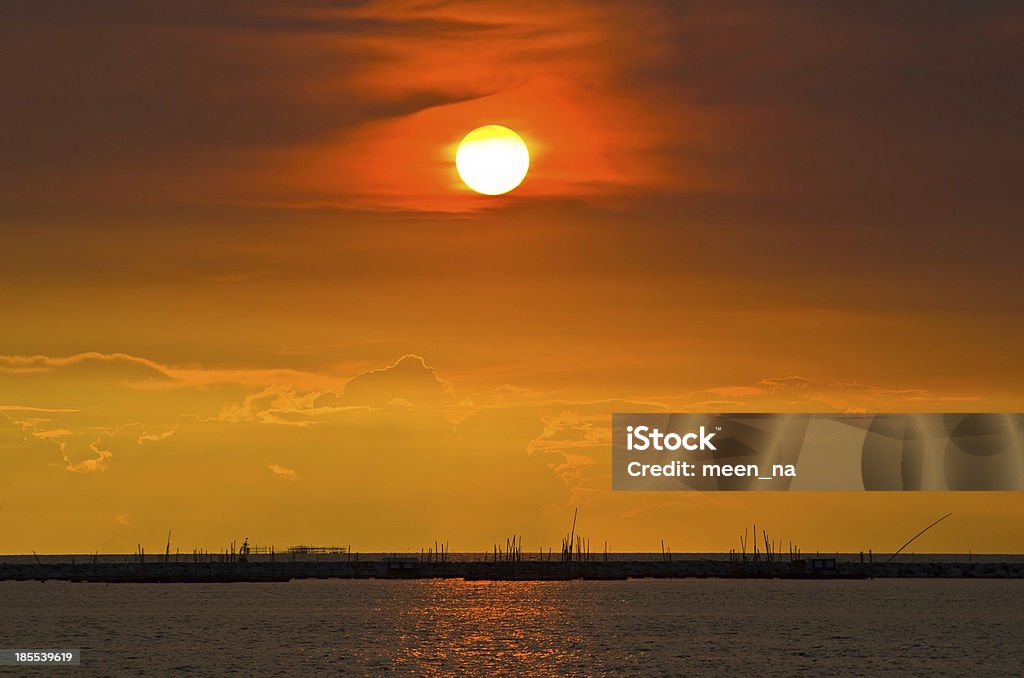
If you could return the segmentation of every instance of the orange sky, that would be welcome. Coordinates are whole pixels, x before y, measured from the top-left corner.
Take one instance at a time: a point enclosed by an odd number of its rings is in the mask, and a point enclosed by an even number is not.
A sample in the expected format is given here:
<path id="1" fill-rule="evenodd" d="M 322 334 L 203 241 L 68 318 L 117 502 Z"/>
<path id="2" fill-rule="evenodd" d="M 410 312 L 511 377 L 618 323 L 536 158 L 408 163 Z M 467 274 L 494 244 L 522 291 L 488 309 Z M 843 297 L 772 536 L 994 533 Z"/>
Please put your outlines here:
<path id="1" fill-rule="evenodd" d="M 584 534 L 619 550 L 728 550 L 752 520 L 808 549 L 891 550 L 944 511 L 955 515 L 919 543 L 920 550 L 1024 551 L 1024 501 L 1019 494 L 832 495 L 614 494 L 610 491 L 610 413 L 623 410 L 928 411 L 1021 411 L 1024 401 L 1021 230 L 1024 136 L 1019 72 L 1023 15 L 1012 3 L 934 3 L 868 10 L 789 3 L 722 8 L 710 3 L 282 3 L 110 2 L 16 3 L 0 10 L 3 151 L 0 155 L 0 234 L 3 238 L 0 321 L 0 552 L 118 551 L 161 546 L 169 528 L 184 547 L 215 548 L 246 535 L 258 543 L 349 543 L 360 550 L 413 549 L 447 538 L 453 550 L 484 550 L 516 531 L 531 549 L 557 544 L 576 505 Z M 453 146 L 469 129 L 489 122 L 516 128 L 532 148 L 531 172 L 516 192 L 496 199 L 473 194 L 457 183 Z"/>

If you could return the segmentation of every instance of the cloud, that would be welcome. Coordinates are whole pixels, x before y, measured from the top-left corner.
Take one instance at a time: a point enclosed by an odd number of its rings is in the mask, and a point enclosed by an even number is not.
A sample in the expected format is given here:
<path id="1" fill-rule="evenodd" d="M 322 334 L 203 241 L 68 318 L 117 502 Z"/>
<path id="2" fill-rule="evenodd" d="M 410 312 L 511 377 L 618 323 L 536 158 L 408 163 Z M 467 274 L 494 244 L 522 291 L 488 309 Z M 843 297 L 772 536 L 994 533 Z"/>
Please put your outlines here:
<path id="1" fill-rule="evenodd" d="M 122 353 L 85 352 L 64 357 L 53 357 L 41 355 L 26 356 L 12 355 L 0 355 L 0 373 L 15 374 L 28 374 L 40 372 L 51 372 L 63 368 L 76 368 L 80 370 L 86 370 L 98 364 L 109 363 L 119 363 L 124 369 L 133 370 L 132 374 L 140 380 L 157 378 L 161 379 L 169 377 L 164 368 L 152 361 Z M 127 376 L 129 372 L 123 372 Z"/>
<path id="2" fill-rule="evenodd" d="M 76 473 L 94 473 L 107 470 L 108 466 L 108 460 L 113 456 L 110 451 L 99 448 L 99 442 L 89 443 L 89 449 L 95 454 L 95 458 L 85 459 L 76 462 L 64 455 L 67 470 Z"/>
<path id="3" fill-rule="evenodd" d="M 676 411 L 696 410 L 701 411 L 777 411 L 781 412 L 884 411 L 938 411 L 957 407 L 960 403 L 979 402 L 979 396 L 970 393 L 921 387 L 897 388 L 877 384 L 837 380 L 815 379 L 797 375 L 789 375 L 781 377 L 768 377 L 757 380 L 754 384 L 713 387 L 686 395 L 672 403 Z M 714 398 L 705 398 L 710 393 Z"/>
<path id="4" fill-rule="evenodd" d="M 325 397 L 318 400 L 318 404 L 332 401 L 348 405 L 384 406 L 389 405 L 422 405 L 438 407 L 450 401 L 450 385 L 439 378 L 433 368 L 429 367 L 421 356 L 409 354 L 398 359 L 395 363 L 384 368 L 367 371 L 345 383 L 342 396 L 331 399 Z"/>
<path id="5" fill-rule="evenodd" d="M 169 365 L 126 353 L 106 353 L 89 351 L 62 357 L 11 355 L 0 355 L 0 373 L 13 375 L 42 373 L 71 372 L 80 377 L 98 376 L 108 380 L 114 374 L 118 381 L 134 389 L 153 390 L 202 385 L 233 384 L 256 385 L 286 381 L 301 384 L 320 384 L 337 382 L 332 376 L 289 369 L 218 369 Z M 15 406 L 1 406 L 8 409 Z"/>
<path id="6" fill-rule="evenodd" d="M 313 437 L 328 450 L 332 439 L 369 426 L 378 437 L 386 420 L 400 432 L 412 428 L 437 441 L 450 439 L 484 447 L 496 444 L 508 434 L 518 441 L 519 453 L 533 458 L 579 495 L 603 488 L 608 419 L 611 412 L 648 411 L 858 411 L 943 409 L 981 401 L 970 393 L 916 386 L 902 388 L 852 381 L 830 381 L 795 375 L 762 378 L 748 384 L 737 383 L 653 398 L 580 400 L 558 398 L 554 392 L 505 385 L 474 391 L 472 397 L 456 398 L 453 386 L 419 355 L 407 354 L 381 368 L 365 369 L 348 380 L 325 372 L 272 369 L 177 367 L 130 354 L 85 352 L 67 357 L 0 355 L 0 367 L 14 370 L 8 374 L 7 404 L 0 406 L 0 414 L 24 435 L 54 451 L 46 463 L 60 462 L 69 472 L 96 475 L 144 450 L 166 448 L 185 431 L 218 437 L 216 425 L 237 427 L 237 436 L 249 437 L 249 424 L 294 430 L 320 429 Z M 139 388 L 140 383 L 162 383 L 160 388 Z M 493 432 L 485 431 L 481 422 L 493 421 Z M 44 395 L 61 394 L 58 400 Z"/>
<path id="7" fill-rule="evenodd" d="M 295 470 L 275 464 L 270 464 L 268 467 L 272 473 L 281 478 L 288 480 L 296 480 L 298 476 Z"/>
<path id="8" fill-rule="evenodd" d="M 774 391 L 781 390 L 805 390 L 811 386 L 812 380 L 798 376 L 788 376 L 786 377 L 775 377 L 762 379 L 759 383 L 768 388 Z"/>
<path id="9" fill-rule="evenodd" d="M 221 151 L 252 147 L 285 146 L 319 138 L 370 120 L 405 114 L 466 96 L 412 87 L 406 92 L 381 96 L 353 89 L 348 83 L 384 57 L 363 47 L 368 35 L 389 40 L 400 34 L 406 39 L 421 35 L 457 35 L 487 30 L 486 26 L 426 17 L 405 19 L 357 14 L 356 7 L 257 3 L 188 3 L 142 9 L 135 2 L 50 3 L 33 11 L 28 2 L 0 11 L 12 31 L 7 44 L 24 56 L 42 56 L 33 40 L 56 31 L 64 36 L 63 51 L 76 59 L 41 58 L 4 68 L 2 74 L 35 97 L 8 107 L 1 116 L 5 124 L 21 129 L 47 127 L 52 139 L 35 134 L 25 142 L 16 142 L 10 160 L 33 164 L 63 142 L 65 155 L 74 163 L 111 162 L 96 151 L 104 144 L 116 146 L 127 158 L 153 158 L 175 149 L 202 150 L 214 158 Z M 40 88 L 31 81 L 45 76 L 54 87 Z M 163 73 L 167 78 L 153 79 L 152 73 Z M 102 108 L 104 116 L 87 115 Z"/>
<path id="10" fill-rule="evenodd" d="M 293 385 L 275 385 L 268 386 L 257 393 L 247 394 L 241 403 L 228 403 L 223 406 L 217 418 L 221 421 L 232 423 L 248 421 L 296 426 L 308 426 L 315 422 L 310 418 L 332 411 L 333 408 L 315 406 L 316 401 L 324 394 L 318 391 L 298 392 Z"/>
<path id="11" fill-rule="evenodd" d="M 856 381 L 829 381 L 791 373 L 656 397 L 577 400 L 540 389 L 475 386 L 470 397 L 452 397 L 460 382 L 417 354 L 407 354 L 378 368 L 352 371 L 353 377 L 333 390 L 272 381 L 290 370 L 236 370 L 240 383 L 219 384 L 226 372 L 214 367 L 218 380 L 197 376 L 173 389 L 138 390 L 122 377 L 147 360 L 75 360 L 40 358 L 7 361 L 46 367 L 41 371 L 7 376 L 0 420 L 0 451 L 8 472 L 0 476 L 0 491 L 21 523 L 35 528 L 10 534 L 9 543 L 39 545 L 46 524 L 72 526 L 90 539 L 112 539 L 127 529 L 139 535 L 166 534 L 167 525 L 201 543 L 216 544 L 229 531 L 259 525 L 262 532 L 295 538 L 294 512 L 280 510 L 282 500 L 304 514 L 303 528 L 319 539 L 337 533 L 336 515 L 345 515 L 345 539 L 394 548 L 394 540 L 433 538 L 439 529 L 458 535 L 462 548 L 475 548 L 506 532 L 523 531 L 541 543 L 557 543 L 566 516 L 579 506 L 583 529 L 613 530 L 622 520 L 650 520 L 649 498 L 611 493 L 608 463 L 611 412 L 694 410 L 712 394 L 740 397 L 744 409 L 764 411 L 828 411 L 848 409 L 936 408 L 966 394 L 923 387 L 894 388 Z M 665 510 L 687 515 L 695 508 L 693 497 L 665 502 Z M 30 487 L 54 488 L 42 508 Z M 197 507 L 179 500 L 181 496 L 212 497 Z M 257 372 L 269 380 L 260 386 L 249 383 Z M 66 543 L 66 531 L 53 534 L 52 543 Z M 720 410 L 737 409 L 725 396 Z M 281 501 L 252 502 L 262 494 Z"/>
<path id="12" fill-rule="evenodd" d="M 131 354 L 87 352 L 64 357 L 0 355 L 0 369 L 9 369 L 6 394 L 17 401 L 0 407 L 2 418 L 34 440 L 51 445 L 55 455 L 50 461 L 60 460 L 68 471 L 87 474 L 105 472 L 124 454 L 137 454 L 142 446 L 165 446 L 184 429 L 193 432 L 196 426 L 258 424 L 300 429 L 313 426 L 336 427 L 340 420 L 381 408 L 405 411 L 415 407 L 440 420 L 440 425 L 452 429 L 444 418 L 451 403 L 450 388 L 421 357 L 407 354 L 386 367 L 366 370 L 347 381 L 320 373 L 302 373 L 286 369 L 249 370 L 170 366 Z M 60 393 L 66 407 L 45 396 Z M 162 383 L 160 388 L 140 388 L 139 383 Z M 336 384 L 335 391 L 316 386 Z M 16 403 L 23 397 L 32 403 Z"/>
<path id="13" fill-rule="evenodd" d="M 168 193 L 188 195 L 191 202 L 271 205 L 306 209 L 315 205 L 380 210 L 468 210 L 482 205 L 454 177 L 448 148 L 472 127 L 498 119 L 516 126 L 531 142 L 537 161 L 520 195 L 592 195 L 651 176 L 651 168 L 632 157 L 656 127 L 628 119 L 648 109 L 599 85 L 613 77 L 616 66 L 606 43 L 615 18 L 583 1 L 541 6 L 463 2 L 426 4 L 416 2 L 340 4 L 190 3 L 173 11 L 114 1 L 101 3 L 63 2 L 37 9 L 24 2 L 0 11 L 6 27 L 5 44 L 14 57 L 0 65 L 0 77 L 16 95 L 0 114 L 0 124 L 12 134 L 0 170 L 11 175 L 4 197 L 28 205 L 58 191 L 66 200 L 103 205 L 113 197 L 96 176 L 119 176 L 118 200 L 168 200 Z M 56 32 L 62 36 L 62 52 L 75 58 L 58 58 L 39 47 Z M 60 182 L 52 183 L 54 156 L 61 157 Z M 559 153 L 546 152 L 557 141 Z"/>
<path id="14" fill-rule="evenodd" d="M 48 408 L 42 408 L 26 406 L 12 405 L 0 405 L 0 411 L 24 412 L 51 413 L 74 413 L 79 411 L 72 409 Z"/>
<path id="15" fill-rule="evenodd" d="M 764 389 L 758 386 L 725 386 L 723 387 L 714 387 L 706 390 L 710 393 L 725 398 L 741 398 L 745 396 L 754 396 L 763 393 Z"/>

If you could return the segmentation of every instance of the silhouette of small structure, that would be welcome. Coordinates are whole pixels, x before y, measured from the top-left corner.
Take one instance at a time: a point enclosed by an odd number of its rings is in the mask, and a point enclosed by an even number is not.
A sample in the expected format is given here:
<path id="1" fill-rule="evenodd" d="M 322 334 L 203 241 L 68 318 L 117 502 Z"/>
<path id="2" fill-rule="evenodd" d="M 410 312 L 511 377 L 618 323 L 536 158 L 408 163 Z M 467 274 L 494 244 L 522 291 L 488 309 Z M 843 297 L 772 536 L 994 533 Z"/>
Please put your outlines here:
<path id="1" fill-rule="evenodd" d="M 311 554 L 315 555 L 334 554 L 344 554 L 348 553 L 347 547 L 331 546 L 296 545 L 288 548 L 287 551 L 290 554 Z"/>
<path id="2" fill-rule="evenodd" d="M 833 557 L 831 558 L 816 558 L 795 560 L 790 563 L 790 574 L 793 576 L 809 578 L 834 577 L 838 575 L 837 559 Z"/>
<path id="3" fill-rule="evenodd" d="M 418 577 L 419 562 L 419 558 L 412 556 L 390 556 L 382 558 L 384 563 L 389 577 L 402 578 L 408 577 L 413 578 Z"/>

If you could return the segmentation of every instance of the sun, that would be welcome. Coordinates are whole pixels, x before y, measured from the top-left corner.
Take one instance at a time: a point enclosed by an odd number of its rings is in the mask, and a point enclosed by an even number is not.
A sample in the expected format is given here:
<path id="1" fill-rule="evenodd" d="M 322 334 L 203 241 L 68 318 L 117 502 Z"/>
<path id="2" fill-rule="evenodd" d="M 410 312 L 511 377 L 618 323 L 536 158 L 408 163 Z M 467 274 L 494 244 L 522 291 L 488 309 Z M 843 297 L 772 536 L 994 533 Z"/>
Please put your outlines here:
<path id="1" fill-rule="evenodd" d="M 528 172 L 530 160 L 529 151 L 523 139 L 515 132 L 507 127 L 491 124 L 474 129 L 460 141 L 456 155 L 456 168 L 461 178 L 469 188 L 484 195 L 498 195 L 506 193 L 518 187 Z"/>

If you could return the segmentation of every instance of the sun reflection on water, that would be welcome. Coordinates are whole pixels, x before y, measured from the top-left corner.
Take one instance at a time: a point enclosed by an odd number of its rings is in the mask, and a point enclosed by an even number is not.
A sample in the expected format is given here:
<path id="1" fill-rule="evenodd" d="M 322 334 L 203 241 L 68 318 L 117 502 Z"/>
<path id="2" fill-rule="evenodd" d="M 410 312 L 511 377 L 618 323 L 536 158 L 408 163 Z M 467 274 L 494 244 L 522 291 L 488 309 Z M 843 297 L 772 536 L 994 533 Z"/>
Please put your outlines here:
<path id="1" fill-rule="evenodd" d="M 581 650 L 585 645 L 581 621 L 590 616 L 588 597 L 581 590 L 576 597 L 564 589 L 573 587 L 573 583 L 531 582 L 469 582 L 436 580 L 425 584 L 422 605 L 402 611 L 399 623 L 405 628 L 398 633 L 398 645 L 393 659 L 401 666 L 486 673 L 492 670 L 543 674 L 578 662 Z"/>

